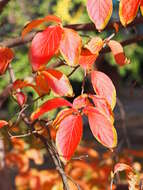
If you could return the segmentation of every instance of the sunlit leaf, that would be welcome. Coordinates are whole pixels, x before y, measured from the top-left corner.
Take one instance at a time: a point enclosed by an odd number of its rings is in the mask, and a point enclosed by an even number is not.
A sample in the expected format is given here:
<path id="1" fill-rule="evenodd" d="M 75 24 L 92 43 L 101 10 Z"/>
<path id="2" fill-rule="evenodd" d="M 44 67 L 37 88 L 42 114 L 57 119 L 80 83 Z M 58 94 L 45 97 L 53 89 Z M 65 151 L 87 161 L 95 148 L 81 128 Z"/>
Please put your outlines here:
<path id="1" fill-rule="evenodd" d="M 91 75 L 91 79 L 92 85 L 97 95 L 98 95 L 106 99 L 109 105 L 110 105 L 112 109 L 112 111 L 115 106 L 116 102 L 116 90 L 114 86 L 114 85 L 111 80 L 107 75 L 102 72 L 98 71 L 92 71 Z"/>
<path id="2" fill-rule="evenodd" d="M 8 125 L 8 122 L 4 120 L 0 120 L 0 128 L 4 127 L 4 126 Z"/>
<path id="3" fill-rule="evenodd" d="M 55 98 L 51 99 L 47 101 L 34 111 L 31 116 L 31 120 L 35 120 L 37 119 L 44 114 L 54 109 L 64 106 L 68 106 L 72 107 L 72 104 L 66 100 L 62 98 Z"/>
<path id="4" fill-rule="evenodd" d="M 82 49 L 79 59 L 79 63 L 82 68 L 87 72 L 90 72 L 88 71 L 92 70 L 93 65 L 96 60 L 98 56 L 98 54 L 93 54 L 87 49 Z"/>
<path id="5" fill-rule="evenodd" d="M 59 125 L 59 126 L 56 137 L 56 144 L 58 151 L 59 154 L 62 161 L 65 162 L 69 160 L 70 160 L 74 153 L 77 147 L 80 142 L 82 134 L 82 120 L 81 116 L 77 113 L 69 115 L 63 119 Z"/>
<path id="6" fill-rule="evenodd" d="M 44 76 L 45 80 L 49 86 L 53 91 L 55 93 L 61 96 L 72 96 L 74 95 L 71 84 L 70 84 L 69 80 L 66 75 L 61 72 L 57 70 L 51 69 L 47 69 L 46 71 L 43 71 L 40 73 Z"/>
<path id="7" fill-rule="evenodd" d="M 14 54 L 12 50 L 10 48 L 4 47 L 0 47 L 0 75 L 4 74 L 9 64 L 13 59 L 14 58 Z"/>
<path id="8" fill-rule="evenodd" d="M 84 112 L 88 117 L 90 128 L 94 136 L 100 143 L 109 148 L 112 148 L 116 147 L 117 143 L 117 135 L 116 131 L 114 127 L 104 114 L 97 108 L 96 108 L 89 106 L 84 109 Z"/>
<path id="9" fill-rule="evenodd" d="M 30 32 L 32 29 L 37 27 L 44 22 L 52 22 L 61 23 L 61 19 L 58 17 L 54 15 L 49 15 L 45 17 L 40 19 L 34 20 L 33 20 L 27 24 L 24 28 L 22 32 L 22 38 L 24 38 L 26 34 Z"/>
<path id="10" fill-rule="evenodd" d="M 125 26 L 133 21 L 136 16 L 138 9 L 139 8 L 140 0 L 120 0 L 119 7 L 119 14 L 120 20 L 123 26 Z"/>
<path id="11" fill-rule="evenodd" d="M 116 63 L 121 66 L 125 66 L 123 65 L 128 64 L 130 63 L 130 60 L 128 60 L 124 53 L 123 47 L 122 46 L 119 42 L 112 40 L 111 39 L 108 43 L 109 48 L 110 47 L 115 59 Z"/>
<path id="12" fill-rule="evenodd" d="M 100 30 L 104 29 L 107 24 L 109 21 L 112 14 L 113 8 L 112 0 L 87 0 L 87 9 L 89 16 L 94 23 L 97 29 Z"/>
<path id="13" fill-rule="evenodd" d="M 38 32 L 33 39 L 32 42 L 29 53 L 29 58 L 34 72 L 35 71 L 42 69 L 45 65 L 54 55 L 57 50 L 58 50 L 59 46 L 62 36 L 63 29 L 59 26 L 49 26 L 42 32 Z"/>
<path id="14" fill-rule="evenodd" d="M 73 113 L 77 111 L 71 108 L 66 108 L 68 109 L 61 110 L 57 115 L 55 119 L 52 124 L 53 127 L 58 128 L 59 126 L 59 125 L 63 119 L 69 115 L 73 114 Z"/>
<path id="15" fill-rule="evenodd" d="M 97 56 L 102 48 L 103 48 L 104 42 L 100 37 L 94 37 L 84 46 L 93 54 L 97 54 Z"/>
<path id="16" fill-rule="evenodd" d="M 105 114 L 108 119 L 109 119 L 112 124 L 114 123 L 114 116 L 112 110 L 110 106 L 106 100 L 105 98 L 95 95 L 89 95 L 89 96 L 92 100 L 94 103 L 94 104 L 98 109 L 99 110 L 104 114 Z"/>
<path id="17" fill-rule="evenodd" d="M 72 30 L 73 29 L 64 28 L 64 31 L 62 39 L 60 43 L 60 51 L 65 60 L 67 64 L 71 66 L 75 66 L 78 65 L 79 58 L 81 50 L 82 42 L 81 38 L 76 31 Z"/>

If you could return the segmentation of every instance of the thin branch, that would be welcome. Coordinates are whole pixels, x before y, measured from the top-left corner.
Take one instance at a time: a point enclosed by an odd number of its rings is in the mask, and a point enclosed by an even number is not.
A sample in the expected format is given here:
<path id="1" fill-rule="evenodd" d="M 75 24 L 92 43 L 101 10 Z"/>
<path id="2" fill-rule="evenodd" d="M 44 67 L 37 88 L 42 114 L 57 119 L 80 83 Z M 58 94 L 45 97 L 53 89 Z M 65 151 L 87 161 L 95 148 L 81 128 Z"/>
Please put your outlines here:
<path id="1" fill-rule="evenodd" d="M 11 81 L 12 84 L 15 80 L 15 76 L 13 71 L 12 66 L 10 63 L 8 69 Z"/>
<path id="2" fill-rule="evenodd" d="M 86 72 L 84 72 L 84 76 L 81 89 L 81 96 L 84 92 L 85 82 L 86 76 Z"/>
<path id="3" fill-rule="evenodd" d="M 0 43 L 1 46 L 11 47 L 15 47 L 21 45 L 22 45 L 31 41 L 33 38 L 35 34 L 35 32 L 34 32 L 27 34 L 27 35 L 23 40 L 22 37 L 11 38 L 11 39 L 1 42 Z M 70 25 L 66 25 L 66 27 L 73 29 L 77 31 L 97 31 L 94 24 L 92 23 L 87 23 L 83 24 L 78 24 Z M 125 29 L 128 28 L 132 27 L 139 24 L 143 24 L 143 17 L 138 17 L 140 18 L 136 18 L 133 22 L 128 25 L 127 25 Z M 112 21 L 114 22 L 109 23 L 105 29 L 106 30 L 114 30 L 114 25 L 115 21 Z M 120 22 L 115 22 L 119 25 L 119 29 L 124 28 L 121 24 Z M 133 41 L 132 43 L 134 43 Z"/>
<path id="4" fill-rule="evenodd" d="M 77 67 L 73 68 L 73 70 L 66 76 L 69 77 L 79 68 L 79 64 Z"/>
<path id="5" fill-rule="evenodd" d="M 78 190 L 82 190 L 78 183 L 71 177 L 69 176 L 67 176 L 70 180 L 72 182 L 75 184 Z"/>
<path id="6" fill-rule="evenodd" d="M 34 131 L 26 133 L 27 134 L 14 135 L 8 130 L 8 134 L 12 140 L 12 138 L 22 138 L 30 136 L 33 134 L 37 133 L 37 131 Z"/>
<path id="7" fill-rule="evenodd" d="M 126 119 L 126 115 L 123 104 L 122 103 L 118 97 L 117 98 L 117 104 L 119 108 L 122 121 L 122 126 L 124 137 L 126 141 L 128 148 L 130 148 L 130 142 L 127 134 L 127 130 L 125 121 Z"/>

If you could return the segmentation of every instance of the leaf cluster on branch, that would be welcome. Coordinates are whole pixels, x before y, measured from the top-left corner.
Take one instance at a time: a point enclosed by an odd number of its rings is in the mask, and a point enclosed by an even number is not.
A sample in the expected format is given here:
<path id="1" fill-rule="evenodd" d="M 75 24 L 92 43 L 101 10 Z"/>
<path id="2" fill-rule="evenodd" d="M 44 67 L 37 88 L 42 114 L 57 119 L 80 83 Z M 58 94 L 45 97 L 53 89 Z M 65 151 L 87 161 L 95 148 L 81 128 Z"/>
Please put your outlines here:
<path id="1" fill-rule="evenodd" d="M 129 1 L 121 0 L 119 4 L 119 15 L 121 24 L 115 23 L 111 26 L 115 28 L 115 33 L 104 39 L 96 36 L 90 37 L 88 42 L 83 45 L 82 38 L 76 30 L 84 30 L 88 25 L 63 26 L 61 19 L 55 15 L 51 15 L 29 22 L 22 31 L 22 37 L 18 38 L 11 42 L 3 42 L 2 44 L 6 46 L 0 47 L 0 74 L 3 75 L 8 69 L 12 81 L 11 94 L 14 99 L 19 105 L 21 110 L 20 111 L 16 123 L 20 120 L 23 120 L 29 131 L 25 136 L 33 135 L 43 143 L 52 158 L 59 173 L 62 179 L 64 189 L 68 190 L 69 186 L 66 174 L 65 175 L 63 164 L 67 164 L 72 158 L 82 138 L 83 128 L 82 120 L 83 116 L 87 117 L 93 135 L 99 143 L 113 151 L 117 144 L 117 134 L 114 125 L 114 117 L 113 110 L 116 104 L 116 90 L 110 78 L 102 72 L 98 71 L 93 67 L 97 59 L 101 53 L 112 52 L 116 62 L 120 67 L 130 63 L 129 59 L 125 55 L 122 45 L 127 45 L 131 41 L 120 43 L 112 39 L 118 32 L 122 23 L 124 27 L 133 21 L 139 8 L 140 7 L 142 13 L 143 11 L 143 1 L 139 0 Z M 32 76 L 32 81 L 18 79 L 16 78 L 11 65 L 12 61 L 16 55 L 10 47 L 11 47 L 28 42 L 32 40 L 29 50 L 29 61 L 31 65 L 33 73 Z M 89 16 L 94 23 L 97 30 L 101 32 L 105 28 L 109 21 L 113 10 L 113 4 L 112 0 L 103 0 L 99 1 L 95 0 L 87 0 L 87 9 Z M 70 80 L 70 76 L 80 67 L 83 69 L 84 77 L 81 89 L 81 96 L 75 97 Z M 72 68 L 74 70 L 67 76 L 59 70 L 57 70 L 53 65 L 51 69 L 49 66 L 49 62 L 53 57 L 58 60 L 68 68 Z M 52 91 L 54 98 L 46 100 L 43 104 L 35 109 L 30 116 L 25 111 L 36 102 L 46 96 L 50 95 Z M 30 104 L 27 104 L 27 93 L 23 90 L 27 87 L 32 87 L 39 97 Z M 41 116 L 57 108 L 66 107 L 66 109 L 62 109 L 53 120 L 49 121 L 49 119 Z M 85 93 L 85 79 L 87 76 L 91 76 L 91 83 L 95 94 Z M 46 26 L 44 30 L 29 35 L 28 33 L 39 26 L 40 24 L 45 23 L 55 23 Z M 0 128 L 7 126 L 8 130 L 12 128 L 14 124 L 0 119 Z M 57 130 L 55 139 L 51 139 L 50 126 Z M 37 130 L 37 127 L 47 130 L 46 135 Z M 8 160 L 21 159 L 19 156 L 14 153 L 13 157 Z M 67 101 L 65 97 L 74 97 L 73 102 Z M 115 167 L 114 175 L 120 170 L 121 164 L 118 170 Z M 132 178 L 133 172 L 127 177 Z M 9 133 L 10 137 L 13 138 L 13 134 Z M 16 136 L 14 137 L 22 137 L 23 135 Z M 134 42 L 134 38 L 130 43 Z"/>

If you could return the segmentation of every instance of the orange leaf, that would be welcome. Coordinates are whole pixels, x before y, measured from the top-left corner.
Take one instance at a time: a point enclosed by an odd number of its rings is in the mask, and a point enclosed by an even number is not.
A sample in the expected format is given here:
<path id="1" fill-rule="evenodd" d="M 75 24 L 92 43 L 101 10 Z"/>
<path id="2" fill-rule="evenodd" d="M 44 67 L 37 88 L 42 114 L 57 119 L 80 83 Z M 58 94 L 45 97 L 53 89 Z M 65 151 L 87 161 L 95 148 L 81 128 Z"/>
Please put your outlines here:
<path id="1" fill-rule="evenodd" d="M 112 40 L 111 39 L 108 43 L 108 45 L 110 48 L 114 56 L 115 60 L 118 65 L 123 66 L 126 64 L 129 64 L 130 62 L 131 61 L 127 59 L 124 53 L 123 47 L 122 46 L 119 42 Z"/>
<path id="2" fill-rule="evenodd" d="M 39 88 L 40 94 L 44 94 L 42 95 L 47 94 L 48 94 L 50 90 L 48 83 L 45 81 L 45 77 L 40 73 L 41 74 L 36 75 L 35 79 L 36 85 L 38 90 Z"/>
<path id="3" fill-rule="evenodd" d="M 98 95 L 106 99 L 106 100 L 111 107 L 113 111 L 114 106 L 115 108 L 116 100 L 116 90 L 114 86 L 114 85 L 111 80 L 107 75 L 102 72 L 98 71 L 92 71 L 91 75 L 91 79 L 92 85 L 97 95 Z"/>
<path id="4" fill-rule="evenodd" d="M 136 16 L 138 9 L 139 8 L 140 0 L 120 0 L 119 7 L 119 14 L 120 20 L 123 26 L 125 26 L 133 21 Z"/>
<path id="5" fill-rule="evenodd" d="M 81 38 L 76 31 L 72 30 L 73 29 L 64 28 L 64 31 L 62 39 L 60 43 L 60 51 L 62 55 L 66 61 L 67 64 L 71 66 L 75 66 L 78 65 L 79 58 L 81 50 L 82 42 Z"/>
<path id="6" fill-rule="evenodd" d="M 92 68 L 92 67 L 94 63 L 96 60 L 96 58 L 99 56 L 97 54 L 93 54 L 88 50 L 86 49 L 82 49 L 79 59 L 79 63 L 82 68 L 87 72 L 88 72 L 93 69 Z"/>
<path id="7" fill-rule="evenodd" d="M 54 15 L 49 15 L 41 19 L 33 20 L 27 24 L 24 28 L 22 32 L 22 38 L 24 38 L 26 34 L 30 32 L 32 29 L 37 27 L 44 22 L 55 22 L 60 24 L 61 23 L 61 19 L 58 17 Z"/>
<path id="8" fill-rule="evenodd" d="M 9 64 L 13 59 L 14 58 L 14 54 L 12 50 L 10 48 L 4 47 L 0 47 L 0 75 L 4 74 Z"/>
<path id="9" fill-rule="evenodd" d="M 47 69 L 46 71 L 42 71 L 41 73 L 44 77 L 46 82 L 47 82 L 49 86 L 53 91 L 55 93 L 61 96 L 74 96 L 74 95 L 71 84 L 70 84 L 69 80 L 66 75 L 59 71 L 52 69 Z"/>
<path id="10" fill-rule="evenodd" d="M 32 65 L 33 71 L 37 71 L 43 68 L 49 60 L 53 57 L 57 50 L 58 50 L 59 46 L 62 36 L 63 29 L 59 26 L 49 26 L 42 32 L 38 32 L 33 39 L 32 42 L 29 53 L 29 58 Z"/>
<path id="11" fill-rule="evenodd" d="M 143 0 L 141 0 L 140 3 L 140 8 L 142 16 L 143 16 Z"/>
<path id="12" fill-rule="evenodd" d="M 0 120 L 0 128 L 4 127 L 4 126 L 8 125 L 8 122 L 3 120 Z"/>
<path id="13" fill-rule="evenodd" d="M 59 125 L 59 128 L 57 132 L 56 139 L 56 144 L 58 151 L 59 154 L 62 161 L 66 163 L 69 159 L 70 160 L 74 153 L 77 147 L 80 142 L 82 134 L 82 120 L 81 116 L 77 113 L 75 113 L 70 115 L 69 115 L 63 119 Z"/>
<path id="14" fill-rule="evenodd" d="M 97 29 L 100 30 L 104 29 L 106 26 L 108 22 L 109 21 L 112 14 L 113 8 L 112 0 L 87 0 L 87 9 L 89 16 L 94 23 Z"/>
<path id="15" fill-rule="evenodd" d="M 64 106 L 68 106 L 72 107 L 72 104 L 66 100 L 62 98 L 55 98 L 51 99 L 47 101 L 43 104 L 35 111 L 33 112 L 31 116 L 31 120 L 35 120 L 37 119 L 42 115 L 54 109 Z"/>
<path id="16" fill-rule="evenodd" d="M 85 45 L 86 48 L 93 54 L 99 55 L 98 54 L 103 47 L 104 43 L 102 39 L 99 37 L 94 37 L 87 43 L 89 44 Z"/>
<path id="17" fill-rule="evenodd" d="M 114 127 L 109 120 L 98 108 L 94 108 L 94 107 L 89 106 L 85 108 L 84 109 L 83 111 L 88 117 L 90 128 L 94 136 L 100 143 L 109 148 L 113 148 L 116 147 L 117 143 L 117 135 L 116 131 Z"/>

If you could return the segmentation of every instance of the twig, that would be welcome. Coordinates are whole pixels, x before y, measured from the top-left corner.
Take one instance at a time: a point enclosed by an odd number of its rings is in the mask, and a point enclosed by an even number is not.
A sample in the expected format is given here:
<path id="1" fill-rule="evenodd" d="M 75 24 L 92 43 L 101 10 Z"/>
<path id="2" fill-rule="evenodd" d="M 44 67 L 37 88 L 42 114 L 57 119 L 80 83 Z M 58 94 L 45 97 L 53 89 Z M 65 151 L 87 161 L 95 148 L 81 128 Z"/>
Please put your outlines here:
<path id="1" fill-rule="evenodd" d="M 82 190 L 78 183 L 71 177 L 69 176 L 67 176 L 70 180 L 72 182 L 75 184 L 78 190 Z"/>
<path id="2" fill-rule="evenodd" d="M 79 68 L 79 64 L 77 67 L 73 68 L 73 70 L 66 76 L 69 77 Z"/>
<path id="3" fill-rule="evenodd" d="M 22 37 L 11 38 L 11 39 L 4 41 L 0 42 L 1 47 L 2 46 L 11 47 L 9 48 L 14 47 L 21 45 L 22 45 L 31 41 L 35 35 L 37 33 L 33 32 L 28 34 L 27 35 L 23 40 Z M 88 23 L 84 24 L 78 24 L 70 25 L 66 25 L 66 27 L 73 29 L 77 31 L 97 31 L 94 24 L 92 23 Z M 140 18 L 137 18 L 130 24 L 125 27 L 127 28 L 132 27 L 136 25 L 141 24 L 143 23 L 143 17 L 138 17 Z M 127 41 L 122 42 L 123 44 L 121 45 L 125 44 L 125 45 L 123 46 L 128 45 L 132 43 L 135 43 L 137 41 L 139 41 L 143 39 L 143 36 L 137 36 L 137 37 L 136 41 L 134 41 L 134 37 L 131 41 L 128 42 L 128 40 L 126 45 L 126 42 Z M 113 30 L 114 28 L 114 23 L 116 22 L 112 21 L 114 22 L 109 23 L 106 28 L 106 30 Z M 124 28 L 119 21 L 118 23 L 117 21 L 117 25 L 118 24 L 120 29 L 123 28 Z"/>
<path id="4" fill-rule="evenodd" d="M 86 76 L 86 72 L 84 72 L 84 76 L 81 89 L 81 96 L 84 92 L 85 80 Z"/>
<path id="5" fill-rule="evenodd" d="M 13 71 L 12 66 L 10 63 L 8 69 L 11 81 L 12 84 L 15 80 L 15 76 Z"/>
<path id="6" fill-rule="evenodd" d="M 10 137 L 11 138 L 22 138 L 30 136 L 33 134 L 37 133 L 37 131 L 33 131 L 25 134 L 16 135 L 12 135 L 10 131 L 8 129 L 8 134 Z"/>

